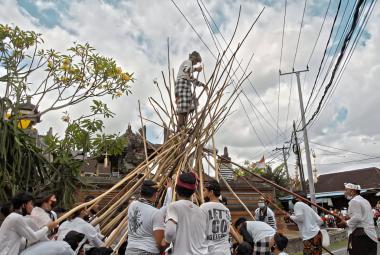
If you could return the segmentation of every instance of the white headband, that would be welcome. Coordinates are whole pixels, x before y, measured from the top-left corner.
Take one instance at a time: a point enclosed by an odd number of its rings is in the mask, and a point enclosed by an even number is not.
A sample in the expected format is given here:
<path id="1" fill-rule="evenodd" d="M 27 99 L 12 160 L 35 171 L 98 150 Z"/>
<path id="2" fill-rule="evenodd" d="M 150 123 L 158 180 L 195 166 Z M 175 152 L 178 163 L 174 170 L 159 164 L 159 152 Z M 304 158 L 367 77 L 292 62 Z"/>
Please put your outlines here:
<path id="1" fill-rule="evenodd" d="M 358 185 L 350 183 L 344 183 L 345 188 L 355 190 L 361 190 L 361 189 L 360 185 Z"/>

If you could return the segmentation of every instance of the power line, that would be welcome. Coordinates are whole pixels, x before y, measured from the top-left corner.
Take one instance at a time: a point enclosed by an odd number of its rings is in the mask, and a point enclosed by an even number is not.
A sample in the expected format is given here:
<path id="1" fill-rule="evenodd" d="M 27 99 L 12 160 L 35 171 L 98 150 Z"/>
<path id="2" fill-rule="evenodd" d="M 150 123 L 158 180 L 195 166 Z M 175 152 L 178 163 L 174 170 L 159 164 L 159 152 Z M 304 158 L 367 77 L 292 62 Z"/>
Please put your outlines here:
<path id="1" fill-rule="evenodd" d="M 280 59 L 279 66 L 279 70 L 278 89 L 278 96 L 277 101 L 278 99 L 277 106 L 277 132 L 276 134 L 278 138 L 279 117 L 280 113 L 279 100 L 280 102 L 280 92 L 281 74 L 280 76 L 282 62 L 283 52 L 284 39 L 285 29 L 286 16 L 287 4 L 287 0 L 285 0 L 284 14 L 283 23 L 282 37 L 281 44 Z"/>
<path id="2" fill-rule="evenodd" d="M 360 155 L 371 157 L 376 157 L 378 156 L 363 153 L 350 150 L 340 148 L 332 146 L 326 145 L 320 143 L 314 142 L 311 141 L 312 144 L 314 144 L 324 147 L 334 149 L 340 151 L 347 152 Z"/>
<path id="3" fill-rule="evenodd" d="M 268 114 L 271 119 L 275 122 L 276 122 L 272 114 L 269 110 L 267 106 L 263 100 L 261 96 L 257 90 L 253 85 L 252 82 L 248 76 L 248 82 L 252 88 L 262 104 L 264 105 L 264 107 Z M 225 44 L 228 44 L 227 41 L 220 30 L 212 16 L 203 2 L 203 0 L 199 0 L 206 11 L 206 12 L 210 18 L 216 29 L 221 36 Z M 278 124 L 277 126 L 277 129 L 279 129 L 284 137 L 286 136 L 284 131 L 279 128 Z M 241 70 L 243 70 L 241 66 L 241 63 L 237 60 L 238 65 Z M 263 118 L 265 118 L 261 113 L 261 112 L 257 110 Z M 252 103 L 247 97 L 247 100 L 249 100 L 251 105 Z M 233 50 L 229 49 L 231 53 L 233 52 L 231 51 Z M 215 40 L 219 41 L 218 39 Z M 221 45 L 220 42 L 219 45 Z"/>
<path id="4" fill-rule="evenodd" d="M 242 88 L 242 92 L 248 101 L 252 109 L 252 110 L 256 117 L 268 141 L 270 140 L 269 136 L 266 131 L 266 130 L 262 124 L 262 123 L 256 112 L 258 112 L 269 125 L 270 126 L 274 129 L 275 129 L 271 123 L 266 120 L 266 119 L 250 100 Z M 220 48 L 222 49 L 222 46 L 218 39 L 219 38 L 214 37 L 211 27 L 211 25 L 204 12 L 201 5 L 200 6 L 199 1 L 197 1 L 199 7 L 201 11 L 203 17 L 208 28 L 210 34 L 212 38 L 218 53 L 220 53 L 219 47 Z M 242 102 L 239 97 L 239 101 L 242 106 L 246 116 L 255 132 L 256 136 L 258 136 L 258 133 L 256 128 L 254 127 L 252 122 Z M 202 1 L 202 4 L 210 17 L 212 18 L 211 14 L 208 11 Z M 253 57 L 253 53 L 248 63 L 248 66 L 251 61 Z M 262 139 L 258 137 L 260 141 L 261 144 L 263 145 Z M 236 76 L 235 71 L 232 75 Z M 246 73 L 246 70 L 243 70 L 244 74 Z M 224 60 L 221 60 L 223 64 L 224 64 Z M 239 62 L 239 66 L 241 67 L 241 65 Z M 216 26 L 215 22 L 214 25 Z"/>
<path id="5" fill-rule="evenodd" d="M 339 12 L 341 5 L 341 1 L 343 0 L 339 0 L 338 8 L 337 9 L 334 19 L 333 24 L 330 31 L 329 37 L 327 41 L 326 45 L 321 62 L 320 63 L 319 67 L 314 84 L 313 85 L 310 96 L 308 100 L 305 109 L 305 111 L 306 113 L 311 99 L 313 95 L 317 82 L 319 76 L 321 71 L 322 65 L 325 59 L 330 41 L 334 30 L 335 25 Z M 348 4 L 348 1 L 347 2 Z"/>
<path id="6" fill-rule="evenodd" d="M 352 19 L 355 8 L 355 3 L 353 6 L 350 13 L 346 23 L 344 25 L 344 29 L 342 25 L 342 21 L 344 20 L 344 16 L 347 10 L 348 5 L 349 1 L 347 1 L 342 17 L 338 26 L 338 29 L 335 30 L 336 32 L 333 40 L 332 41 L 333 43 L 337 41 L 338 41 L 338 42 L 332 55 L 331 59 L 324 77 L 322 82 L 320 82 L 319 88 L 308 109 L 312 108 L 317 99 L 328 76 L 331 70 L 332 69 L 338 54 L 338 50 L 339 50 L 343 42 L 345 35 L 346 34 L 348 30 L 348 26 L 350 23 Z M 323 64 L 321 68 L 322 72 L 324 71 L 327 63 L 327 61 L 322 63 Z M 343 29 L 339 40 L 337 40 L 337 38 L 342 27 Z M 317 76 L 315 80 L 314 84 L 318 83 L 320 76 Z M 309 97 L 310 101 L 311 97 Z"/>
<path id="7" fill-rule="evenodd" d="M 308 125 L 316 116 L 319 112 L 322 106 L 323 101 L 325 98 L 334 80 L 336 73 L 338 70 L 340 66 L 340 64 L 343 58 L 349 43 L 352 37 L 354 31 L 357 26 L 359 17 L 359 12 L 361 7 L 364 2 L 364 0 L 358 0 L 358 2 L 355 8 L 355 11 L 353 19 L 350 30 L 346 36 L 336 62 L 329 81 L 325 88 L 324 93 L 321 98 L 316 110 L 314 112 L 312 116 L 309 120 L 306 125 Z"/>
<path id="8" fill-rule="evenodd" d="M 217 58 L 210 48 L 205 42 L 186 16 L 179 7 L 174 1 L 175 0 L 171 0 L 171 1 L 175 6 L 177 10 L 178 10 L 189 25 L 196 34 L 197 36 L 207 49 L 214 58 L 214 59 L 218 59 Z M 265 146 L 257 131 L 248 115 L 248 114 L 239 96 L 239 101 L 242 106 L 246 116 L 247 116 L 249 122 L 257 137 L 259 141 L 263 146 L 265 149 Z M 258 16 L 255 21 L 252 25 L 250 29 L 251 30 L 253 26 L 261 15 L 264 9 L 263 9 Z M 239 11 L 239 17 L 240 15 L 240 9 Z M 243 94 L 245 94 L 243 91 L 242 89 Z M 240 65 L 239 65 L 240 67 L 242 66 Z"/>
<path id="9" fill-rule="evenodd" d="M 307 0 L 305 0 L 305 1 L 302 17 L 300 27 L 299 33 L 297 41 L 296 49 L 293 61 L 292 67 L 294 70 L 294 67 L 298 51 L 300 39 L 302 31 L 303 24 L 305 12 L 307 4 Z"/>
<path id="10" fill-rule="evenodd" d="M 310 56 L 306 65 L 307 66 L 309 66 L 309 64 L 314 53 L 315 49 L 320 37 L 321 33 L 322 30 L 325 23 L 328 12 L 331 4 L 331 0 L 330 0 L 324 16 L 324 18 L 320 28 L 319 33 L 318 32 L 317 38 L 312 49 Z"/>
<path id="11" fill-rule="evenodd" d="M 348 65 L 356 48 L 360 38 L 367 24 L 377 2 L 377 0 L 373 1 L 371 1 L 371 3 L 368 8 L 360 28 L 359 28 L 353 43 L 349 51 L 348 56 L 345 60 L 343 65 L 341 69 L 333 86 L 333 87 L 324 103 L 320 112 L 321 112 L 326 108 L 332 97 L 332 96 L 339 84 L 344 72 Z M 312 125 L 318 120 L 321 115 L 320 113 L 314 121 L 313 121 Z"/>
<path id="12" fill-rule="evenodd" d="M 352 163 L 356 163 L 370 160 L 379 159 L 380 159 L 380 155 L 379 157 L 373 157 L 362 159 L 355 160 L 343 161 L 339 162 L 325 163 L 316 163 L 316 165 L 334 165 L 341 164 Z"/>

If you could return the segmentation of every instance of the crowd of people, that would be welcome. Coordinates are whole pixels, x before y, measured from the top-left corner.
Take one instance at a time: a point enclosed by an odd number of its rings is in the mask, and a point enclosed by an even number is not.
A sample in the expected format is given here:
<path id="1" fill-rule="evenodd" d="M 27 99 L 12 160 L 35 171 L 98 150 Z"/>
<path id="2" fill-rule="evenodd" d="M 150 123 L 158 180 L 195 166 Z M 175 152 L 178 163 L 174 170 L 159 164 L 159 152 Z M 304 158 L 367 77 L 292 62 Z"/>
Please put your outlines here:
<path id="1" fill-rule="evenodd" d="M 198 187 L 198 176 L 192 172 L 184 172 L 178 176 L 175 187 L 176 201 L 172 203 L 173 191 L 173 184 L 168 181 L 165 199 L 160 209 L 155 207 L 159 188 L 156 182 L 149 180 L 143 180 L 139 196 L 129 204 L 128 215 L 128 232 L 128 238 L 118 251 L 118 254 L 138 255 L 167 254 L 179 255 L 190 254 L 239 254 L 243 255 L 250 254 L 283 254 L 289 240 L 281 234 L 276 232 L 276 224 L 274 215 L 263 198 L 264 206 L 260 206 L 257 212 L 258 221 L 248 221 L 244 218 L 239 218 L 234 225 L 240 234 L 234 231 L 230 212 L 221 199 L 221 189 L 218 181 L 211 179 L 205 183 L 203 193 L 205 202 L 199 206 L 193 202 L 194 194 Z M 58 226 L 56 219 L 66 211 L 55 207 L 58 201 L 54 194 L 45 192 L 38 195 L 35 199 L 28 193 L 19 193 L 11 201 L 12 209 L 2 223 L 0 229 L 0 255 L 38 255 L 70 255 L 75 254 L 90 255 L 113 254 L 113 249 L 104 247 L 106 238 L 101 234 L 99 225 L 92 225 L 100 206 L 96 205 L 89 210 L 84 208 L 76 212 Z M 231 244 L 231 233 L 238 242 Z M 95 198 L 88 196 L 84 201 L 89 201 Z"/>
<path id="2" fill-rule="evenodd" d="M 147 179 L 143 181 L 139 196 L 129 204 L 128 215 L 128 228 L 124 232 L 128 231 L 128 238 L 115 254 L 140 255 L 155 255 L 164 254 L 183 255 L 188 254 L 235 255 L 286 255 L 287 237 L 277 231 L 277 226 L 273 211 L 268 207 L 268 201 L 263 197 L 259 198 L 258 208 L 255 212 L 256 219 L 251 221 L 241 216 L 233 223 L 230 212 L 221 199 L 221 189 L 217 180 L 211 179 L 205 182 L 203 193 L 204 203 L 199 206 L 194 202 L 195 192 L 198 188 L 199 179 L 194 172 L 184 172 L 178 176 L 175 187 L 176 201 L 172 203 L 173 185 L 171 181 L 167 183 L 165 199 L 160 208 L 155 207 L 159 189 L 157 182 Z M 0 228 L 0 255 L 54 255 L 70 255 L 74 254 L 89 255 L 114 254 L 113 248 L 105 248 L 105 237 L 101 234 L 99 225 L 91 224 L 99 210 L 99 205 L 92 206 L 91 210 L 81 209 L 59 225 L 55 222 L 64 210 L 54 209 L 58 199 L 51 193 L 42 193 L 34 199 L 29 193 L 19 193 L 12 200 L 12 209 L 3 222 Z M 360 196 L 360 186 L 355 184 L 345 184 L 346 194 L 349 204 L 346 217 L 336 218 L 336 226 L 343 228 L 348 228 L 349 236 L 348 250 L 350 255 L 364 254 L 369 255 L 376 255 L 378 237 L 375 230 L 372 209 L 368 201 Z M 294 202 L 294 213 L 284 217 L 297 224 L 303 244 L 303 254 L 322 255 L 322 238 L 321 227 L 323 220 L 300 195 Z M 87 197 L 84 201 L 90 201 L 95 197 Z M 231 236 L 237 241 L 233 245 L 231 241 Z"/>

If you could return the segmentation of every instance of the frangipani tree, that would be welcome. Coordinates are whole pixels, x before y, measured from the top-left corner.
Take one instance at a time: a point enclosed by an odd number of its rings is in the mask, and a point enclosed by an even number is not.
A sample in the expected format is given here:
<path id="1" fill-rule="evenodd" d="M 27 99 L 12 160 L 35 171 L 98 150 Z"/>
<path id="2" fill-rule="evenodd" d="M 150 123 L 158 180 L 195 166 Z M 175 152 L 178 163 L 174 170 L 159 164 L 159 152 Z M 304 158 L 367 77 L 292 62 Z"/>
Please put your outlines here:
<path id="1" fill-rule="evenodd" d="M 130 93 L 130 84 L 134 81 L 133 74 L 125 71 L 112 59 L 98 54 L 95 49 L 88 44 L 80 44 L 76 43 L 63 54 L 53 49 L 47 49 L 40 34 L 30 31 L 25 31 L 19 28 L 0 24 L 0 114 L 1 118 L 0 129 L 0 191 L 0 201 L 8 198 L 17 191 L 22 190 L 34 191 L 46 185 L 54 186 L 57 179 L 66 184 L 67 176 L 76 178 L 78 173 L 78 164 L 72 161 L 68 152 L 78 148 L 89 151 L 95 149 L 90 145 L 95 144 L 96 139 L 103 128 L 103 122 L 96 117 L 101 116 L 107 118 L 113 117 L 113 112 L 99 99 L 105 96 L 109 96 L 113 99 Z M 48 144 L 48 151 L 43 151 L 35 146 L 35 140 L 19 129 L 20 119 L 40 119 L 43 115 L 53 111 L 63 111 L 68 107 L 78 104 L 87 100 L 93 100 L 89 112 L 85 112 L 74 121 L 69 121 L 63 139 L 56 136 Z M 27 112 L 23 111 L 23 106 L 28 99 L 32 99 L 34 109 Z M 42 155 L 56 151 L 56 156 L 53 162 L 46 160 Z M 71 170 L 66 166 L 72 166 Z"/>

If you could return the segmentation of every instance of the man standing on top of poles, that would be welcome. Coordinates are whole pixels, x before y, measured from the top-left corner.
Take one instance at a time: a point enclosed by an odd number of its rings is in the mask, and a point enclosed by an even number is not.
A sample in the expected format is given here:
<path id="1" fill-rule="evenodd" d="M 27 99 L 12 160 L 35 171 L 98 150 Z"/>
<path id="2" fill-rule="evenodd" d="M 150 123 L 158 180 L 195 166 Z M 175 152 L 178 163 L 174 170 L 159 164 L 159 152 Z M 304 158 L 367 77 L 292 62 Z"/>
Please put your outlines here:
<path id="1" fill-rule="evenodd" d="M 186 125 L 188 114 L 195 110 L 197 106 L 196 100 L 195 96 L 192 91 L 192 83 L 196 86 L 203 86 L 206 90 L 206 86 L 193 77 L 193 72 L 202 72 L 202 66 L 195 67 L 196 63 L 197 64 L 203 61 L 200 55 L 197 51 L 193 51 L 189 56 L 189 59 L 184 61 L 181 65 L 178 72 L 177 77 L 175 84 L 175 98 L 177 106 L 178 122 L 178 131 Z"/>

